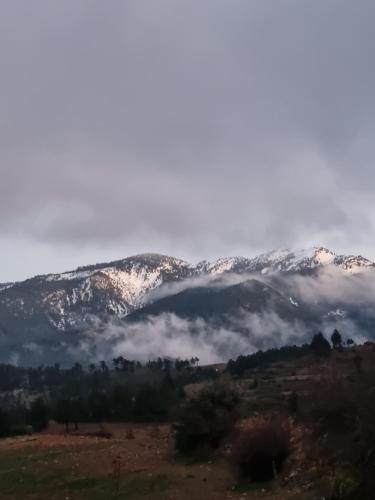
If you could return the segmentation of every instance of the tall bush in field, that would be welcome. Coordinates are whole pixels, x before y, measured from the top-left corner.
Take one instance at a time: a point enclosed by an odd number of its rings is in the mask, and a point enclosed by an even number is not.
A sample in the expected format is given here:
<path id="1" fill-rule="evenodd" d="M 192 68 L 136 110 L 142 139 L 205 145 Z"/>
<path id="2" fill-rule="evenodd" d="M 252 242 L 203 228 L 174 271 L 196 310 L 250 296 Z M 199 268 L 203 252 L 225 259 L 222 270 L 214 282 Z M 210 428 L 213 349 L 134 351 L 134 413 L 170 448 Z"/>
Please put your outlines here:
<path id="1" fill-rule="evenodd" d="M 222 383 L 218 383 L 210 386 L 203 390 L 195 397 L 187 401 L 181 410 L 179 420 L 175 427 L 176 431 L 175 442 L 176 449 L 183 454 L 192 454 L 203 449 L 206 451 L 217 447 L 221 442 L 232 430 L 239 416 L 239 411 L 240 399 L 238 393 L 230 386 Z"/>

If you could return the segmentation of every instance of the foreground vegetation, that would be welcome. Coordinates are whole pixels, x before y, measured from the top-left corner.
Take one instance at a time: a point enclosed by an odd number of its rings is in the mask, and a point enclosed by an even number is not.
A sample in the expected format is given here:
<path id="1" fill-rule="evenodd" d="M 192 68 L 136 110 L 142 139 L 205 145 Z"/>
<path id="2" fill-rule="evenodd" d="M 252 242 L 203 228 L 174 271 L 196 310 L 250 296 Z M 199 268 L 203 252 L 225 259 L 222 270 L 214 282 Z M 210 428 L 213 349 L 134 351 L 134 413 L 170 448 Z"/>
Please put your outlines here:
<path id="1" fill-rule="evenodd" d="M 6 366 L 0 369 L 8 375 L 2 381 L 0 428 L 4 439 L 0 441 L 0 498 L 67 498 L 71 499 L 102 498 L 251 498 L 260 495 L 272 499 L 369 499 L 374 497 L 375 419 L 375 349 L 373 344 L 357 346 L 350 340 L 344 341 L 336 330 L 328 341 L 320 332 L 308 345 L 287 347 L 257 353 L 230 361 L 227 366 L 198 367 L 196 358 L 174 362 L 160 359 L 143 366 L 120 358 L 115 359 L 111 371 L 105 362 L 85 370 L 79 365 L 67 370 L 51 367 L 30 370 Z M 15 392 L 11 380 L 18 380 L 21 372 L 22 383 Z M 31 435 L 15 436 L 27 432 Z"/>

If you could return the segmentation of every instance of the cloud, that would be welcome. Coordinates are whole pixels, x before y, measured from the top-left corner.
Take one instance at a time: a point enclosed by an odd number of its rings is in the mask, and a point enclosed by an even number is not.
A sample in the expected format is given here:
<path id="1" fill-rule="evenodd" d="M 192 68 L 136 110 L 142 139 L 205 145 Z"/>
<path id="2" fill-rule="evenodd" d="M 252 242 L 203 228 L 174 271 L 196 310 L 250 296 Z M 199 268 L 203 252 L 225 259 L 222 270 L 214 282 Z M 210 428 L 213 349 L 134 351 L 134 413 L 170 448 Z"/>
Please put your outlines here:
<path id="1" fill-rule="evenodd" d="M 217 275 L 211 275 L 209 274 L 196 277 L 188 278 L 178 281 L 169 281 L 163 283 L 148 293 L 145 299 L 148 304 L 165 297 L 177 294 L 191 288 L 204 287 L 221 288 L 237 284 L 250 279 L 255 279 L 259 280 L 259 275 L 248 273 L 237 274 L 235 273 L 225 273 Z"/>
<path id="2" fill-rule="evenodd" d="M 252 254 L 275 247 L 321 243 L 341 251 L 354 250 L 372 255 L 375 223 L 372 207 L 375 115 L 374 108 L 375 67 L 372 63 L 375 38 L 372 22 L 375 6 L 371 0 L 318 0 L 310 3 L 291 0 L 282 2 L 208 0 L 204 3 L 192 0 L 150 2 L 138 0 L 124 2 L 73 0 L 58 2 L 15 0 L 4 4 L 0 24 L 0 57 L 2 61 L 0 141 L 0 245 L 14 248 L 5 281 L 17 274 L 26 244 L 30 255 L 29 274 L 81 263 L 83 257 L 104 260 L 115 253 L 120 257 L 148 249 L 195 259 L 230 254 Z"/>
<path id="3" fill-rule="evenodd" d="M 129 359 L 135 359 L 145 361 L 158 357 L 183 358 L 198 356 L 202 364 L 224 362 L 232 357 L 236 357 L 240 354 L 253 352 L 259 349 L 281 346 L 289 342 L 303 342 L 302 328 L 298 323 L 294 325 L 288 324 L 272 312 L 263 314 L 244 314 L 234 322 L 232 329 L 217 326 L 201 319 L 191 321 L 182 319 L 175 315 L 167 313 L 156 317 L 152 316 L 139 323 L 122 326 L 115 324 L 106 325 L 100 332 L 92 331 L 85 336 L 80 343 L 80 349 L 82 353 L 90 353 L 98 359 L 111 359 L 117 356 L 122 355 Z M 245 326 L 249 334 L 243 333 Z"/>
<path id="4" fill-rule="evenodd" d="M 82 337 L 78 345 L 70 350 L 71 357 L 82 360 L 82 356 L 90 360 L 111 359 L 120 355 L 130 359 L 145 361 L 159 357 L 179 358 L 188 358 L 198 356 L 201 364 L 224 362 L 241 355 L 288 345 L 299 345 L 310 342 L 313 334 L 320 330 L 329 338 L 334 328 L 338 328 L 345 339 L 352 338 L 355 342 L 362 343 L 369 338 L 369 333 L 364 330 L 355 322 L 348 318 L 323 318 L 320 325 L 308 325 L 299 321 L 287 322 L 271 311 L 259 314 L 249 313 L 239 314 L 237 318 L 231 318 L 231 327 L 221 327 L 200 319 L 191 321 L 180 318 L 173 314 L 166 313 L 126 327 L 117 324 L 107 325 L 99 332 L 91 332 Z"/>
<path id="5" fill-rule="evenodd" d="M 23 345 L 23 349 L 27 351 L 29 351 L 34 354 L 36 354 L 40 356 L 43 355 L 43 348 L 41 345 L 34 342 L 28 342 Z"/>
<path id="6" fill-rule="evenodd" d="M 343 304 L 352 307 L 356 307 L 373 304 L 375 300 L 375 285 L 374 274 L 372 271 L 355 274 L 344 272 L 340 269 L 333 266 L 329 266 L 321 268 L 318 273 L 311 276 L 294 275 L 286 279 L 286 283 L 292 286 L 293 293 L 307 303 L 313 304 L 319 302 L 329 304 Z"/>

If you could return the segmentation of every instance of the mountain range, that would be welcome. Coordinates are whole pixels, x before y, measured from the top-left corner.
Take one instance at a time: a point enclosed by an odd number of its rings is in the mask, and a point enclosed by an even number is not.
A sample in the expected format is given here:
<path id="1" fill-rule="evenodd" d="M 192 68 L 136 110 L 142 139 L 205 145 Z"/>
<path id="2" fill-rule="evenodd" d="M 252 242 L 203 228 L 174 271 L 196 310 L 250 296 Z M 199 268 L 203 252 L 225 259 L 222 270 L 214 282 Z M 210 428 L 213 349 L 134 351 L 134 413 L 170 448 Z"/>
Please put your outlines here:
<path id="1" fill-rule="evenodd" d="M 300 251 L 280 250 L 271 252 L 252 258 L 239 257 L 221 258 L 213 262 L 204 261 L 194 264 L 172 257 L 156 254 L 143 254 L 108 263 L 85 266 L 69 272 L 36 276 L 21 282 L 0 284 L 0 361 L 46 362 L 53 358 L 60 361 L 71 355 L 82 338 L 106 330 L 107 325 L 115 326 L 125 337 L 127 329 L 146 322 L 151 318 L 173 315 L 186 321 L 204 321 L 213 328 L 239 332 L 251 338 L 253 330 L 246 323 L 246 314 L 251 315 L 250 326 L 255 315 L 261 319 L 270 314 L 280 319 L 283 325 L 301 326 L 305 336 L 315 328 L 332 326 L 345 321 L 352 334 L 371 336 L 373 326 L 372 309 L 375 264 L 362 256 L 338 255 L 322 246 Z"/>

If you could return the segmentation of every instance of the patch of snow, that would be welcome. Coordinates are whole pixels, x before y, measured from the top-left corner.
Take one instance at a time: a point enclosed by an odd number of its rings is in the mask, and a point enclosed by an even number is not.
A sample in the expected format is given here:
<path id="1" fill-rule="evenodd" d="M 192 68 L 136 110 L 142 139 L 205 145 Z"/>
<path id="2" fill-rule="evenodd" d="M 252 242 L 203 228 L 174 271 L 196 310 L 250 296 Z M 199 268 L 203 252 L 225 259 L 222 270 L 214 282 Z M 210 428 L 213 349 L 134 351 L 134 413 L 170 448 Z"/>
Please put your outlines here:
<path id="1" fill-rule="evenodd" d="M 139 264 L 132 266 L 130 270 L 120 270 L 113 268 L 102 269 L 100 273 L 106 276 L 120 297 L 128 302 L 131 306 L 136 306 L 141 304 L 144 297 L 148 292 L 160 285 L 161 285 L 163 280 L 161 272 L 163 271 L 171 271 L 171 265 L 166 263 L 164 266 L 161 266 L 153 270 L 148 270 L 143 266 Z"/>
<path id="2" fill-rule="evenodd" d="M 214 262 L 210 264 L 208 264 L 207 269 L 210 274 L 221 274 L 225 272 L 227 272 L 233 269 L 233 267 L 237 261 L 237 257 L 233 257 L 229 258 L 221 258 Z"/>
<path id="3" fill-rule="evenodd" d="M 316 263 L 322 265 L 327 265 L 333 263 L 334 260 L 336 256 L 334 253 L 329 250 L 325 248 L 322 247 L 317 249 L 315 253 L 313 258 Z"/>
<path id="4" fill-rule="evenodd" d="M 0 284 L 0 292 L 4 290 L 6 290 L 14 286 L 15 283 L 2 283 L 4 284 Z"/>
<path id="5" fill-rule="evenodd" d="M 300 307 L 299 306 L 298 302 L 294 301 L 292 297 L 289 297 L 289 299 L 292 305 L 296 307 Z"/>
<path id="6" fill-rule="evenodd" d="M 368 271 L 375 269 L 374 263 L 369 260 L 364 258 L 360 256 L 340 256 L 336 259 L 338 260 L 337 265 L 341 268 L 350 273 L 355 274 Z"/>

